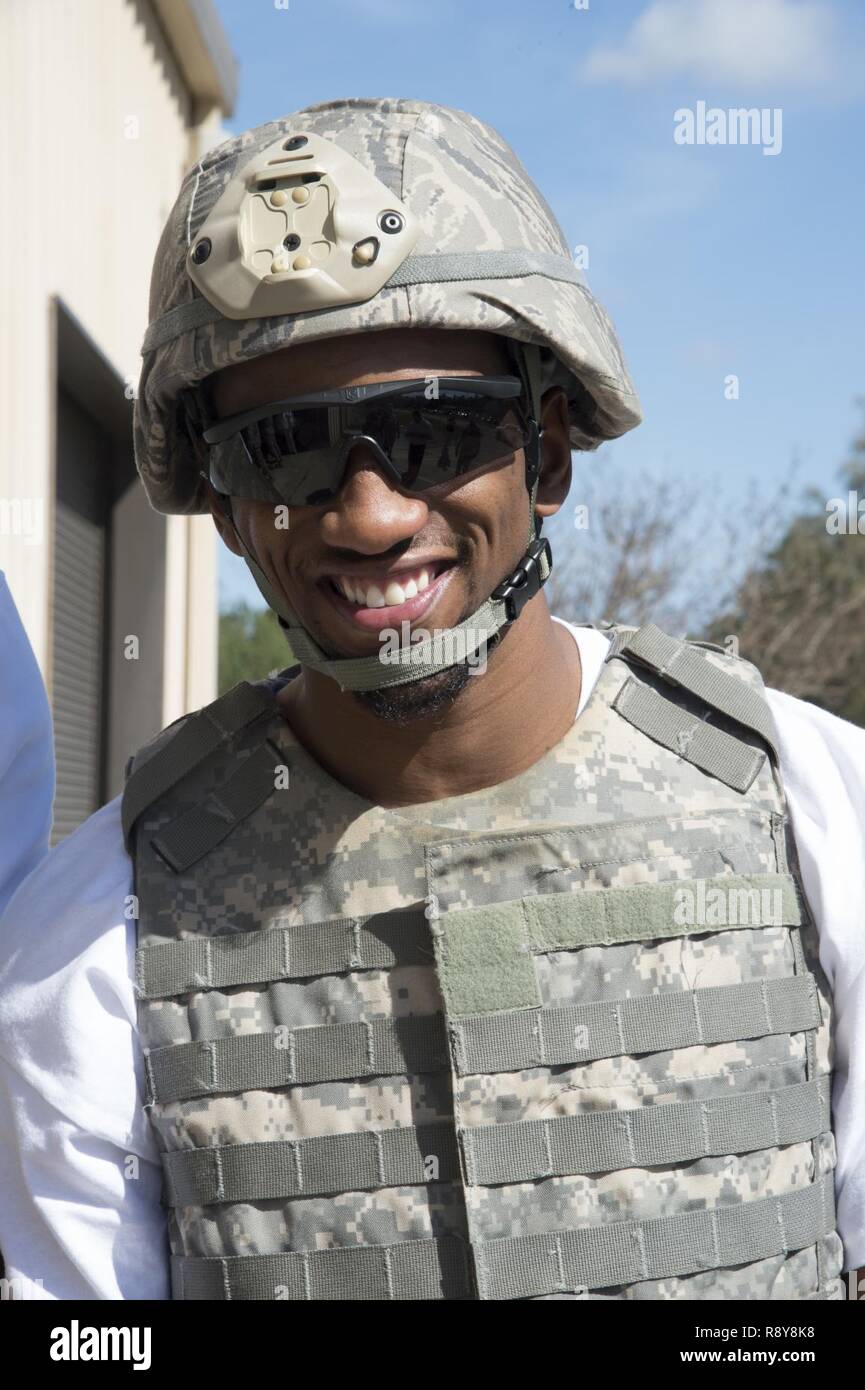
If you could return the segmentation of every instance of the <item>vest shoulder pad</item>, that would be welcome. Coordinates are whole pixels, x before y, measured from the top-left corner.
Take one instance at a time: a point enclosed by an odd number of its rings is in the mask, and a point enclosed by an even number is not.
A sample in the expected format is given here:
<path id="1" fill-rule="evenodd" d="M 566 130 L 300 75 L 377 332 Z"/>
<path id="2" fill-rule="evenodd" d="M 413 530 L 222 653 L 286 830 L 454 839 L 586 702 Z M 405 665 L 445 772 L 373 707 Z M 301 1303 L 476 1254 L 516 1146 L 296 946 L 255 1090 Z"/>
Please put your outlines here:
<path id="1" fill-rule="evenodd" d="M 127 762 L 121 812 L 124 840 L 129 851 L 134 824 L 144 811 L 250 724 L 265 715 L 273 716 L 275 694 L 267 682 L 255 683 L 241 682 L 213 702 L 174 721 L 136 752 Z"/>
<path id="2" fill-rule="evenodd" d="M 756 665 L 714 644 L 671 637 L 652 624 L 638 628 L 619 626 L 611 629 L 611 645 L 606 660 L 617 658 L 645 667 L 671 686 L 684 690 L 736 723 L 756 734 L 768 745 L 777 766 L 779 759 L 779 738 L 762 677 Z"/>

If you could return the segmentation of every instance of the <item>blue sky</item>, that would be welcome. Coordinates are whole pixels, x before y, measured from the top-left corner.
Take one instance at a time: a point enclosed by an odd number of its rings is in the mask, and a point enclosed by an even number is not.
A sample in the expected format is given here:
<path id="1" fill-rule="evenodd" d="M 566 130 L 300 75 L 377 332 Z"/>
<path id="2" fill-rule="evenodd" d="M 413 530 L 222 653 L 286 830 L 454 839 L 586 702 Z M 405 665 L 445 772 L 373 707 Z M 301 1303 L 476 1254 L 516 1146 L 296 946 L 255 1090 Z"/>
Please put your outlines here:
<path id="1" fill-rule="evenodd" d="M 855 398 L 864 394 L 863 140 L 865 5 L 855 0 L 589 0 L 586 9 L 568 0 L 435 0 L 287 0 L 215 0 L 240 68 L 239 102 L 227 129 L 237 132 L 317 101 L 352 95 L 418 97 L 472 111 L 503 133 L 549 200 L 572 246 L 588 247 L 587 281 L 615 320 L 646 416 L 640 428 L 590 457 L 590 465 L 685 479 L 722 494 L 732 508 L 756 479 L 765 495 L 784 486 L 796 458 L 798 479 L 831 497 L 850 440 L 863 419 Z M 771 156 L 758 145 L 676 144 L 674 112 L 706 107 L 781 109 L 780 151 Z M 261 602 L 241 562 L 225 557 L 221 569 L 221 597 Z M 725 377 L 739 378 L 739 399 L 725 399 Z"/>

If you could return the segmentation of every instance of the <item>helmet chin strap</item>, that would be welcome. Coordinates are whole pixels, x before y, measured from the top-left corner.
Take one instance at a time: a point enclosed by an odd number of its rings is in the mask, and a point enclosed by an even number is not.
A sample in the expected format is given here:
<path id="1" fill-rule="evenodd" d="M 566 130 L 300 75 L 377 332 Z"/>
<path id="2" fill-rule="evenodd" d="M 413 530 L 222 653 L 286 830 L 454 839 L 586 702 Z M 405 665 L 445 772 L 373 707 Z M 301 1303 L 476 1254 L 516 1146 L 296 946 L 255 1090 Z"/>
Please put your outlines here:
<path id="1" fill-rule="evenodd" d="M 548 539 L 540 537 L 542 521 L 534 515 L 540 472 L 540 432 L 535 425 L 534 436 L 526 450 L 526 481 L 530 499 L 529 533 L 526 551 L 517 565 L 477 610 L 455 627 L 434 632 L 395 650 L 359 658 L 331 658 L 325 654 L 289 607 L 284 597 L 275 591 L 235 525 L 229 497 L 223 499 L 224 512 L 234 531 L 250 572 L 266 603 L 276 612 L 298 662 L 334 679 L 342 690 L 365 691 L 390 688 L 423 679 L 462 663 L 482 647 L 490 648 L 498 639 L 502 629 L 517 618 L 527 601 L 537 593 L 552 571 L 552 556 Z M 540 407 L 540 350 L 532 345 L 513 344 L 521 375 L 526 385 L 533 419 L 537 423 Z"/>

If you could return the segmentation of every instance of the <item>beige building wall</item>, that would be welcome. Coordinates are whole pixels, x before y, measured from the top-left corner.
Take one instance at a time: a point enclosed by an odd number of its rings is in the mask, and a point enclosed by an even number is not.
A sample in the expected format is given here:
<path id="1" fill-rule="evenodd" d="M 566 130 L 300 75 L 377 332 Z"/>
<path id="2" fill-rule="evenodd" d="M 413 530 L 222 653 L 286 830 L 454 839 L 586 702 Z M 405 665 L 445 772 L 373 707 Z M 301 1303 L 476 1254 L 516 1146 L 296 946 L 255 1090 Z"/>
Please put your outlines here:
<path id="1" fill-rule="evenodd" d="M 56 305 L 59 300 L 104 360 L 106 371 L 130 397 L 137 382 L 152 260 L 160 232 L 185 172 L 204 151 L 225 136 L 220 122 L 233 103 L 234 65 L 210 0 L 5 0 L 0 7 L 0 154 L 5 206 L 0 226 L 0 562 L 52 694 L 52 604 L 56 437 Z M 161 518 L 149 509 L 136 478 L 118 501 L 112 517 L 111 628 L 107 656 L 113 694 L 106 740 L 108 792 L 119 790 L 125 757 L 152 732 L 216 694 L 217 613 L 216 536 L 209 518 Z M 126 661 L 121 642 L 130 633 L 141 639 L 138 662 Z M 131 398 L 127 403 L 131 456 Z"/>

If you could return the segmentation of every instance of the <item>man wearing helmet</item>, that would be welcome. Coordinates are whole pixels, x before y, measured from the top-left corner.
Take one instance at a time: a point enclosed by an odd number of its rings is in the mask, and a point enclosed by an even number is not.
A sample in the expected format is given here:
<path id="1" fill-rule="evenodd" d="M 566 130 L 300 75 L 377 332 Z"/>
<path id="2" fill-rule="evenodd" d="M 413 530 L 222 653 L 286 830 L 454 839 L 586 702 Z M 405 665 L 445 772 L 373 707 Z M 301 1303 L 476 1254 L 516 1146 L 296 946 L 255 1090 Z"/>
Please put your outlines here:
<path id="1" fill-rule="evenodd" d="M 35 1061 L 33 970 L 7 974 L 2 1034 L 18 1029 L 28 1133 L 44 1124 L 77 1180 L 76 1220 L 46 1211 L 19 1118 L 20 1184 L 0 1226 L 14 1271 L 49 1274 L 48 1295 L 188 1299 L 843 1299 L 842 1271 L 863 1260 L 861 1120 L 847 1082 L 865 1027 L 845 983 L 865 974 L 851 916 L 831 901 L 829 853 L 799 831 L 797 807 L 826 797 L 790 749 L 804 733 L 836 758 L 841 722 L 768 691 L 751 664 L 656 629 L 572 627 L 551 618 L 542 590 L 552 559 L 540 527 L 568 495 L 571 448 L 590 449 L 639 423 L 639 410 L 611 325 L 576 273 L 555 218 L 502 138 L 472 116 L 415 101 L 358 100 L 322 104 L 248 132 L 213 151 L 187 176 L 157 252 L 135 425 L 136 460 L 152 504 L 165 511 L 208 510 L 279 616 L 297 664 L 270 680 L 246 683 L 166 730 L 130 760 L 125 795 L 81 828 L 34 878 L 6 937 L 20 943 L 24 920 L 64 901 L 66 960 L 101 981 L 98 1064 L 68 1028 L 61 1044 L 63 1091 Z M 53 964 L 53 1008 L 75 990 Z M 97 1091 L 117 1097 L 95 1118 Z"/>

